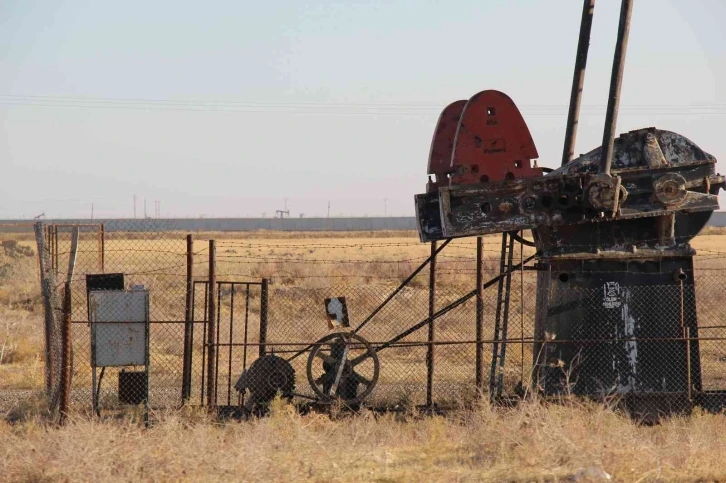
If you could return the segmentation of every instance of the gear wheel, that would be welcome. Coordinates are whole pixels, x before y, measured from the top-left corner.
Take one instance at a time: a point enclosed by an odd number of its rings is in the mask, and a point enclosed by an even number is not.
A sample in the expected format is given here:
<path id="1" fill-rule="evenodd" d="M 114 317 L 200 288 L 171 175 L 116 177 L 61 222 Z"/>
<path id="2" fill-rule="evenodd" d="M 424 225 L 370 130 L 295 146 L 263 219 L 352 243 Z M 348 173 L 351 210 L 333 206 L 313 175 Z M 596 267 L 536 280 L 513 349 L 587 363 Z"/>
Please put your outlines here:
<path id="1" fill-rule="evenodd" d="M 285 399 L 292 399 L 295 386 L 295 370 L 289 362 L 273 354 L 268 354 L 256 360 L 243 372 L 235 385 L 235 389 L 242 395 L 248 389 L 250 397 L 245 405 L 266 404 L 273 400 L 279 391 Z"/>

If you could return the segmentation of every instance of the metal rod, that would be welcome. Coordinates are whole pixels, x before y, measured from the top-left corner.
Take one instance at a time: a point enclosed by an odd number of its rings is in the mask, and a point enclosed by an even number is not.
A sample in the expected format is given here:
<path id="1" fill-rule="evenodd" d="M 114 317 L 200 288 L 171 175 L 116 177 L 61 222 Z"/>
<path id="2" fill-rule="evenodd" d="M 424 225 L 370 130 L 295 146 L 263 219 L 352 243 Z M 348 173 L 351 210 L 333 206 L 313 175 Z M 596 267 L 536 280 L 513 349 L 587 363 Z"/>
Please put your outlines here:
<path id="1" fill-rule="evenodd" d="M 217 310 L 216 301 L 217 284 L 216 277 L 216 247 L 215 240 L 209 240 L 209 259 L 208 312 L 207 323 L 208 327 L 207 334 L 207 385 L 206 390 L 207 404 L 210 408 L 216 406 L 216 398 L 214 380 L 216 355 L 215 344 L 216 326 L 215 328 Z"/>
<path id="2" fill-rule="evenodd" d="M 231 403 L 231 389 L 232 367 L 232 348 L 231 343 L 233 342 L 234 314 L 234 303 L 235 287 L 233 284 L 231 287 L 230 313 L 229 322 L 229 340 L 230 344 L 228 354 L 228 382 L 227 386 L 228 391 L 227 400 L 228 407 Z"/>
<path id="3" fill-rule="evenodd" d="M 374 318 L 376 314 L 386 306 L 389 301 L 393 299 L 393 297 L 410 283 L 417 274 L 427 266 L 432 259 L 434 257 L 444 249 L 451 241 L 450 237 L 444 241 L 441 246 L 436 249 L 423 263 L 402 282 L 374 311 L 362 322 L 358 326 L 353 332 L 358 333 L 368 322 Z"/>
<path id="4" fill-rule="evenodd" d="M 377 347 L 374 351 L 379 352 L 384 349 L 391 346 L 429 323 L 428 317 L 406 330 L 402 332 L 393 338 Z M 444 315 L 450 311 L 464 303 L 475 296 L 477 290 L 475 289 L 439 310 L 434 315 L 434 320 Z M 483 284 L 483 289 L 489 288 L 507 274 L 503 273 Z M 518 264 L 512 267 L 512 271 L 518 270 L 520 266 L 525 264 L 534 259 L 536 255 L 532 255 Z M 353 360 L 351 364 L 355 365 L 368 356 L 365 354 Z"/>
<path id="5" fill-rule="evenodd" d="M 357 333 L 369 322 L 374 318 L 377 313 L 381 310 L 392 300 L 394 296 L 410 283 L 417 274 L 427 266 L 431 259 L 430 255 L 425 261 L 420 264 L 414 272 L 410 275 L 375 309 L 368 315 L 364 321 L 360 323 L 353 333 Z M 288 362 L 295 359 L 312 348 L 314 344 L 309 344 L 308 346 L 302 349 L 287 359 Z M 436 249 L 436 254 L 440 253 L 450 242 L 453 239 L 447 239 Z"/>
<path id="6" fill-rule="evenodd" d="M 428 345 L 475 345 L 478 341 L 474 339 L 438 341 L 430 342 L 426 341 L 404 342 L 397 344 L 401 339 L 397 335 L 395 342 L 387 341 L 367 341 L 372 345 L 377 345 L 389 347 L 424 347 Z M 588 344 L 592 345 L 603 344 L 613 344 L 622 342 L 622 339 L 615 338 L 609 339 L 580 339 L 544 340 L 526 337 L 524 343 L 530 345 L 537 343 L 558 344 Z M 726 341 L 726 337 L 680 337 L 646 338 L 628 338 L 628 341 L 639 342 L 681 342 L 685 340 L 698 341 Z M 465 295 L 433 314 L 435 319 L 447 313 L 475 296 L 475 290 L 469 294 Z M 296 346 L 307 345 L 307 342 L 287 341 L 276 341 L 275 344 L 281 346 Z M 505 341 L 509 344 L 519 344 L 523 342 L 522 338 L 512 338 Z M 414 327 L 418 328 L 428 325 L 428 316 Z M 362 344 L 351 343 L 351 347 L 355 349 L 367 347 Z M 481 343 L 488 344 L 494 343 L 494 339 L 483 339 Z M 240 342 L 230 344 L 234 347 L 242 347 L 245 343 Z M 258 346 L 260 343 L 248 342 L 248 346 Z M 219 343 L 223 347 L 228 347 L 230 343 Z M 287 351 L 277 350 L 279 354 Z M 405 334 L 410 335 L 411 331 Z"/>
<path id="7" fill-rule="evenodd" d="M 263 357 L 266 353 L 267 349 L 266 345 L 267 339 L 268 311 L 268 279 L 263 279 L 261 287 L 260 327 L 259 334 L 260 345 L 259 348 L 259 357 Z"/>
<path id="8" fill-rule="evenodd" d="M 191 394 L 192 349 L 192 343 L 194 295 L 193 267 L 194 269 L 193 234 L 188 234 L 186 240 L 186 296 L 185 317 L 184 342 L 183 364 L 182 387 L 182 404 L 189 399 Z"/>
<path id="9" fill-rule="evenodd" d="M 633 0 L 622 0 L 621 7 L 619 24 L 611 77 L 610 88 L 602 143 L 600 165 L 602 173 L 610 174 L 619 106 L 626 53 L 630 27 L 630 23 L 632 14 Z"/>
<path id="10" fill-rule="evenodd" d="M 429 284 L 428 305 L 429 312 L 428 335 L 428 342 L 435 342 L 435 328 L 433 323 L 433 319 L 435 308 L 435 292 L 436 270 L 436 252 L 437 245 L 436 241 L 432 241 L 430 245 Z M 429 344 L 427 348 L 426 362 L 427 370 L 426 404 L 429 409 L 433 407 L 432 395 L 433 387 L 434 363 L 434 344 Z"/>
<path id="11" fill-rule="evenodd" d="M 59 407 L 59 424 L 62 425 L 66 422 L 70 401 L 71 371 L 71 336 L 72 300 L 71 281 L 67 281 L 65 287 L 63 305 L 63 324 L 62 337 L 61 370 L 60 398 Z"/>
<path id="12" fill-rule="evenodd" d="M 497 377 L 497 397 L 501 397 L 503 382 L 504 367 L 506 359 L 506 354 L 508 331 L 508 324 L 511 295 L 511 287 L 513 258 L 514 238 L 509 236 L 509 247 L 507 266 L 507 275 L 505 278 L 505 297 L 504 301 L 502 325 L 501 336 L 502 341 L 500 346 L 499 363 L 499 371 Z"/>
<path id="13" fill-rule="evenodd" d="M 680 314 L 682 333 L 685 340 L 687 373 L 687 390 L 688 400 L 692 402 L 692 385 L 691 362 L 691 344 L 689 339 L 690 333 L 685 321 L 684 298 L 684 284 L 683 280 L 680 280 Z"/>
<path id="14" fill-rule="evenodd" d="M 476 335 L 475 378 L 476 389 L 481 392 L 483 389 L 483 346 L 482 342 L 483 336 L 483 290 L 482 286 L 483 280 L 483 237 L 477 237 L 476 242 Z"/>
<path id="15" fill-rule="evenodd" d="M 200 404 L 204 405 L 204 397 L 206 389 L 205 382 L 205 378 L 207 362 L 206 353 L 207 344 L 208 318 L 209 283 L 207 282 L 204 287 L 204 313 L 202 342 L 202 369 L 200 389 Z"/>
<path id="16" fill-rule="evenodd" d="M 54 230 L 54 238 L 53 247 L 54 251 L 53 258 L 53 268 L 56 275 L 57 275 L 58 269 L 58 265 L 59 261 L 58 260 L 59 256 L 58 249 L 58 228 L 59 227 L 55 226 L 53 232 Z"/>
<path id="17" fill-rule="evenodd" d="M 217 315 L 216 324 L 215 347 L 215 365 L 214 384 L 214 388 L 215 400 L 218 396 L 218 378 L 219 374 L 220 358 L 220 354 L 221 352 L 219 348 L 220 344 L 221 316 L 222 307 L 221 302 L 221 286 L 217 283 L 217 304 L 216 317 Z"/>
<path id="18" fill-rule="evenodd" d="M 105 224 L 101 223 L 99 230 L 99 245 L 100 263 L 100 267 L 101 273 L 105 273 Z"/>
<path id="19" fill-rule="evenodd" d="M 524 386 L 524 347 L 524 267 L 520 265 L 520 320 L 521 360 L 520 358 L 521 366 L 521 370 L 520 374 L 522 386 Z M 520 243 L 520 261 L 524 259 L 524 244 Z M 523 239 L 523 230 L 520 233 Z"/>
<path id="20" fill-rule="evenodd" d="M 576 58 L 571 93 L 563 152 L 561 165 L 563 166 L 568 163 L 573 159 L 579 121 L 579 114 L 584 84 L 587 59 L 595 4 L 595 0 L 584 0 Z"/>
<path id="21" fill-rule="evenodd" d="M 196 320 L 195 308 L 196 300 L 196 285 L 192 283 L 192 301 L 191 308 L 190 331 L 190 341 L 189 345 L 190 349 L 189 356 L 189 383 L 188 396 L 191 400 L 192 386 L 192 379 L 191 375 L 193 366 L 193 359 L 194 337 L 194 327 Z"/>
<path id="22" fill-rule="evenodd" d="M 500 333 L 502 321 L 502 301 L 505 277 L 501 277 L 498 281 L 497 297 L 494 328 L 493 338 L 494 342 L 492 346 L 492 357 L 490 366 L 489 389 L 491 398 L 493 398 L 495 393 L 496 387 L 497 361 L 499 357 L 499 341 L 501 338 Z M 500 274 L 504 274 L 506 269 L 506 256 L 508 236 L 508 232 L 502 232 L 502 242 L 500 256 Z"/>
<path id="23" fill-rule="evenodd" d="M 245 306 L 244 333 L 243 358 L 243 374 L 247 367 L 247 355 L 248 333 L 249 310 L 250 290 L 250 285 L 248 284 L 246 285 Z M 244 390 L 240 394 L 240 405 L 244 405 Z"/>

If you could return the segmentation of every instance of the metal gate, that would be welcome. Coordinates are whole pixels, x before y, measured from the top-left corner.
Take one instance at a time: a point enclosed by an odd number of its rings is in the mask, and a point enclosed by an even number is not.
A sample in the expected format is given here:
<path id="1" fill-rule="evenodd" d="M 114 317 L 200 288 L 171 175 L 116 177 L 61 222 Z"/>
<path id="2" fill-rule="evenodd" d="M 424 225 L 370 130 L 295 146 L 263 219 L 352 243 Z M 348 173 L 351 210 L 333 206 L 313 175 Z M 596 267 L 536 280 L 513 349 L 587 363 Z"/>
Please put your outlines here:
<path id="1" fill-rule="evenodd" d="M 237 406 L 242 402 L 234 387 L 236 379 L 247 369 L 250 362 L 266 353 L 268 294 L 268 281 L 264 279 L 260 281 L 216 281 L 214 290 L 210 292 L 210 281 L 194 281 L 192 293 L 192 308 L 185 342 L 187 349 L 184 364 L 183 396 L 185 400 L 215 407 L 228 407 Z"/>

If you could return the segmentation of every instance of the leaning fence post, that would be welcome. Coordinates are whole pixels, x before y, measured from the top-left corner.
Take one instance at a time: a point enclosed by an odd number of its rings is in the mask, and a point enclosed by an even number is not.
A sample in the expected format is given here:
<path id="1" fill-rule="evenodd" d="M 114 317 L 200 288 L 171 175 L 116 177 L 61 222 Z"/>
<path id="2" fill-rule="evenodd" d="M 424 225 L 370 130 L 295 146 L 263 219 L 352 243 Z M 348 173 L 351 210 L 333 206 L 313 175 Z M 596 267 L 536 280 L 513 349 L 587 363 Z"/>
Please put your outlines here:
<path id="1" fill-rule="evenodd" d="M 59 424 L 64 424 L 67 416 L 70 400 L 71 378 L 71 353 L 72 349 L 71 338 L 72 304 L 72 284 L 78 248 L 79 234 L 79 228 L 74 227 L 72 233 L 71 249 L 69 255 L 69 262 L 65 286 L 63 304 L 63 316 L 61 338 L 61 378 L 59 392 Z"/>
<path id="2" fill-rule="evenodd" d="M 268 320 L 268 288 L 269 280 L 265 278 L 266 279 L 262 279 L 260 300 L 260 312 L 259 351 L 259 357 L 263 357 L 266 353 L 267 332 Z"/>
<path id="3" fill-rule="evenodd" d="M 61 335 L 62 341 L 61 364 L 61 375 L 59 411 L 59 424 L 63 425 L 67 417 L 70 400 L 71 372 L 71 337 L 72 305 L 72 291 L 70 282 L 66 282 L 65 287 L 63 303 L 63 322 Z"/>
<path id="4" fill-rule="evenodd" d="M 191 375 L 193 340 L 192 341 L 193 319 L 193 267 L 194 263 L 193 242 L 193 235 L 188 233 L 186 241 L 186 258 L 187 262 L 186 273 L 186 296 L 185 319 L 184 344 L 182 384 L 182 403 L 186 402 L 191 396 Z"/>
<path id="5" fill-rule="evenodd" d="M 436 241 L 432 241 L 430 247 L 429 284 L 428 305 L 429 313 L 427 354 L 426 358 L 427 374 L 426 399 L 426 405 L 429 410 L 433 407 L 432 395 L 433 389 L 434 359 L 434 349 L 435 333 L 434 324 L 435 298 L 436 262 Z"/>
<path id="6" fill-rule="evenodd" d="M 207 403 L 210 408 L 216 406 L 216 382 L 213 377 L 216 372 L 215 368 L 216 354 L 215 340 L 216 328 L 216 313 L 217 309 L 216 302 L 217 283 L 216 272 L 216 247 L 215 240 L 209 240 L 209 288 L 208 319 L 207 344 L 208 348 L 207 353 Z"/>

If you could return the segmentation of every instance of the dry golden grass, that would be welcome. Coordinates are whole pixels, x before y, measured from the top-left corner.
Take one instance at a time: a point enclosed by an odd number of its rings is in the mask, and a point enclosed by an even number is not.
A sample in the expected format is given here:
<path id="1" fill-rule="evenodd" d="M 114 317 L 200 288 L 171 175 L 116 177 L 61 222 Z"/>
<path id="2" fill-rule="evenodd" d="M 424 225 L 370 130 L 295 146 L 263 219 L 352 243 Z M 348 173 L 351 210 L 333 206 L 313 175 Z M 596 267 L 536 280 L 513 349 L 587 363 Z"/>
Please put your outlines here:
<path id="1" fill-rule="evenodd" d="M 726 449 L 726 418 L 699 413 L 687 418 L 675 418 L 651 427 L 637 425 L 604 406 L 579 404 L 543 405 L 533 402 L 510 410 L 493 408 L 485 403 L 475 410 L 457 412 L 444 418 L 364 414 L 353 416 L 298 415 L 291 407 L 274 404 L 272 417 L 240 423 L 233 421 L 221 424 L 202 414 L 187 412 L 157 413 L 158 423 L 145 430 L 136 417 L 100 422 L 78 417 L 59 429 L 34 420 L 14 425 L 0 423 L 0 473 L 7 482 L 126 481 L 334 481 L 349 482 L 368 481 L 391 482 L 422 481 L 605 481 L 605 473 L 615 481 L 723 481 L 726 477 L 726 462 L 721 456 Z"/>
<path id="2" fill-rule="evenodd" d="M 43 383 L 42 307 L 38 304 L 36 262 L 31 258 L 2 262 L 15 264 L 14 275 L 0 281 L 0 344 L 6 346 L 0 361 L 0 396 L 4 389 L 22 390 L 25 398 L 7 416 L 24 421 L 13 424 L 0 421 L 0 480 L 30 482 L 81 481 L 495 481 L 588 481 L 582 476 L 605 471 L 618 481 L 726 481 L 726 464 L 720 456 L 726 448 L 726 421 L 722 416 L 697 413 L 688 418 L 674 418 L 654 427 L 639 426 L 605 407 L 580 403 L 546 406 L 533 402 L 512 410 L 495 409 L 484 404 L 475 410 L 454 412 L 445 418 L 362 415 L 341 420 L 318 415 L 301 416 L 278 404 L 269 419 L 221 424 L 200 413 L 167 411 L 154 415 L 158 423 L 148 430 L 138 423 L 138 414 L 96 422 L 76 413 L 68 426 L 59 429 L 42 422 L 42 400 L 27 395 L 38 393 Z M 240 280 L 271 277 L 280 297 L 286 289 L 313 288 L 334 284 L 377 285 L 384 291 L 395 286 L 429 255 L 429 245 L 419 243 L 414 233 L 331 233 L 299 234 L 272 232 L 247 234 L 211 233 L 196 234 L 197 267 L 194 274 L 200 279 L 206 278 L 206 239 L 218 239 L 219 278 Z M 165 237 L 125 239 L 112 234 L 107 238 L 106 271 L 125 271 L 131 283 L 144 283 L 154 291 L 156 312 L 174 318 L 183 316 L 185 242 L 181 234 Z M 441 290 L 473 287 L 474 239 L 457 240 L 439 258 Z M 709 230 L 692 242 L 700 254 L 696 266 L 726 269 L 726 238 L 722 230 Z M 96 240 L 82 237 L 78 265 L 80 274 L 97 272 Z M 156 358 L 179 368 L 180 346 L 156 339 L 152 346 Z M 485 238 L 488 275 L 498 268 L 499 235 Z M 390 358 L 424 376 L 424 358 L 391 352 Z M 722 365 L 723 346 L 702 346 L 702 360 Z M 417 302 L 425 291 L 427 271 L 414 281 L 411 301 Z M 720 295 L 713 294 L 718 306 L 699 307 L 699 317 L 721 313 Z M 73 384 L 87 385 L 86 371 Z M 33 246 L 32 239 L 19 238 L 24 245 Z M 77 300 L 86 299 L 79 284 Z M 446 363 L 445 348 L 437 360 Z M 60 267 L 68 262 L 61 254 Z M 352 310 L 370 310 L 362 305 Z"/>

